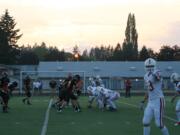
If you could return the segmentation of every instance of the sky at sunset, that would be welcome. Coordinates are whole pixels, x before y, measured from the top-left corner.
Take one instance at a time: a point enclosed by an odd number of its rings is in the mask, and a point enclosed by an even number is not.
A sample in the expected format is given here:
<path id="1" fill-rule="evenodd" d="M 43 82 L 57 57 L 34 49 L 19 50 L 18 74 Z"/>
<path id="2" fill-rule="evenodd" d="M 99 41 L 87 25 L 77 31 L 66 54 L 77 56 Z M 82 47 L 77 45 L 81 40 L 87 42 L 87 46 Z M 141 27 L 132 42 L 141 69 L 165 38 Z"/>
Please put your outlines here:
<path id="1" fill-rule="evenodd" d="M 129 13 L 134 13 L 136 20 L 136 26 L 139 37 L 138 36 L 139 51 L 143 45 L 156 51 L 163 45 L 173 45 L 177 44 L 180 45 L 180 0 L 0 0 L 0 15 L 4 14 L 5 9 L 9 10 L 11 17 L 12 15 L 17 23 L 16 28 L 20 28 L 23 37 L 18 42 L 19 45 L 24 45 L 37 43 L 39 44 L 43 41 L 49 45 L 56 46 L 60 49 L 64 48 L 67 51 L 72 51 L 73 46 L 78 45 L 81 50 L 88 49 L 92 47 L 103 45 L 107 46 L 109 45 L 115 46 L 119 42 L 121 45 L 125 37 L 125 31 L 127 19 Z"/>

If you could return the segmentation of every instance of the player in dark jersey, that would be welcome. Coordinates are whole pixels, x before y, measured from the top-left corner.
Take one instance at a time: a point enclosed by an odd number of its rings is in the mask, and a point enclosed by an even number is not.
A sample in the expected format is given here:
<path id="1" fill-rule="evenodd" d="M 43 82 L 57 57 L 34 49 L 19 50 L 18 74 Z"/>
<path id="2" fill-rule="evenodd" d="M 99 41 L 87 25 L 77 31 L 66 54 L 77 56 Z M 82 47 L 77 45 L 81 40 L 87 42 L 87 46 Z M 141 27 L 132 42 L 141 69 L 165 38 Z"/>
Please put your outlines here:
<path id="1" fill-rule="evenodd" d="M 81 95 L 83 87 L 83 81 L 81 79 L 80 74 L 79 76 L 78 74 L 74 76 L 75 81 L 76 81 L 74 89 L 74 92 L 77 96 L 78 97 Z M 78 108 L 81 109 L 80 105 L 78 101 L 78 98 L 77 101 L 76 101 L 78 105 Z"/>
<path id="2" fill-rule="evenodd" d="M 72 81 L 72 76 L 70 73 L 67 78 L 61 83 L 61 87 L 59 87 L 59 98 L 58 109 L 57 107 L 58 112 L 61 112 L 64 107 L 69 104 L 69 100 L 70 100 L 67 88 L 69 86 L 71 79 Z"/>
<path id="3" fill-rule="evenodd" d="M 8 74 L 7 73 L 3 73 L 2 76 L 2 78 L 0 80 L 1 84 L 0 82 L 0 95 L 2 99 L 2 109 L 4 113 L 7 113 L 8 111 L 7 112 L 8 106 L 9 97 L 8 84 L 10 81 L 8 77 Z"/>
<path id="4" fill-rule="evenodd" d="M 75 93 L 75 87 L 77 82 L 77 78 L 76 77 L 72 78 L 70 75 L 64 82 L 64 83 L 60 99 L 62 99 L 62 102 L 59 106 L 58 111 L 61 112 L 63 108 L 67 103 L 70 99 L 72 104 L 72 105 L 75 111 L 75 112 L 79 112 L 81 111 L 80 108 L 79 104 L 77 100 L 77 97 Z"/>
<path id="5" fill-rule="evenodd" d="M 30 91 L 31 87 L 31 78 L 28 76 L 26 76 L 24 80 L 25 93 L 26 97 L 22 100 L 24 104 L 25 103 L 26 103 L 27 100 L 27 104 L 30 105 L 31 105 L 30 101 L 31 93 Z"/>
<path id="6" fill-rule="evenodd" d="M 51 89 L 51 94 L 52 98 L 55 98 L 56 93 L 56 89 L 57 83 L 53 78 L 49 83 L 49 85 Z"/>
<path id="7" fill-rule="evenodd" d="M 53 101 L 52 106 L 53 107 L 55 107 L 56 103 L 56 90 L 57 84 L 56 80 L 52 79 L 49 83 L 49 86 L 51 90 L 51 97 Z"/>
<path id="8" fill-rule="evenodd" d="M 55 105 L 57 108 L 57 109 L 59 112 L 63 110 L 60 108 L 62 108 L 67 105 L 67 101 L 68 103 L 69 101 L 67 97 L 67 91 L 65 86 L 67 82 L 67 80 L 60 80 L 60 82 L 58 88 L 58 98 L 55 104 Z"/>
<path id="9" fill-rule="evenodd" d="M 83 81 L 82 81 L 80 76 L 79 75 L 75 75 L 76 83 L 75 87 L 75 91 L 79 97 L 81 95 L 83 86 Z"/>
<path id="10" fill-rule="evenodd" d="M 8 87 L 9 91 L 9 95 L 12 96 L 12 92 L 14 91 L 18 84 L 16 81 L 11 82 L 13 83 L 9 83 Z"/>

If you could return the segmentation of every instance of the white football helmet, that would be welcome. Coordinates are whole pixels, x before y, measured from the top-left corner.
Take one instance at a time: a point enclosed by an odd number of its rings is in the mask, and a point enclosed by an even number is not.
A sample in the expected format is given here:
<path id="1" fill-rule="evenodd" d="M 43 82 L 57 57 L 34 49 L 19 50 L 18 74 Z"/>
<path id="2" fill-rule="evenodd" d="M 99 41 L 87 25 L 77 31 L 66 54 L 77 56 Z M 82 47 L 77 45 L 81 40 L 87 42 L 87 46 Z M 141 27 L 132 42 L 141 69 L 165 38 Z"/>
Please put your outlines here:
<path id="1" fill-rule="evenodd" d="M 150 58 L 149 58 L 145 60 L 144 64 L 146 72 L 153 71 L 155 70 L 156 66 L 156 61 L 154 59 Z"/>
<path id="2" fill-rule="evenodd" d="M 93 81 L 93 78 L 91 77 L 89 77 L 89 81 Z"/>
<path id="3" fill-rule="evenodd" d="M 96 77 L 97 80 L 101 78 L 100 77 L 98 74 Z"/>
<path id="4" fill-rule="evenodd" d="M 170 80 L 172 83 L 180 81 L 180 75 L 177 73 L 172 73 L 171 77 L 170 75 Z"/>

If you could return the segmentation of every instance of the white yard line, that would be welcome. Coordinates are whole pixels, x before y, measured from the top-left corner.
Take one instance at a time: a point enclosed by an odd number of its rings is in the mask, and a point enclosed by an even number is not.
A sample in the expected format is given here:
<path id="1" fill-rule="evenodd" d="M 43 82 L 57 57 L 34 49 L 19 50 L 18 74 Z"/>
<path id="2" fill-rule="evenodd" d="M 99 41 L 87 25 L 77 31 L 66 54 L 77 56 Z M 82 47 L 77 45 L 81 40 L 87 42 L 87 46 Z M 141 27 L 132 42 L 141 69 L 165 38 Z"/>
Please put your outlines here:
<path id="1" fill-rule="evenodd" d="M 41 132 L 41 135 L 46 135 L 48 123 L 49 118 L 49 114 L 52 103 L 53 99 L 50 99 L 48 107 L 46 111 L 45 117 L 43 125 Z"/>
<path id="2" fill-rule="evenodd" d="M 119 102 L 119 103 L 128 105 L 132 107 L 139 108 L 141 108 L 139 106 L 132 104 L 131 104 L 124 102 Z M 168 116 L 164 115 L 164 119 L 165 118 L 171 121 L 176 122 L 177 122 L 177 120 Z"/>
<path id="3" fill-rule="evenodd" d="M 168 116 L 164 115 L 164 119 L 165 118 L 171 121 L 176 122 L 178 121 L 176 120 L 175 119 Z"/>

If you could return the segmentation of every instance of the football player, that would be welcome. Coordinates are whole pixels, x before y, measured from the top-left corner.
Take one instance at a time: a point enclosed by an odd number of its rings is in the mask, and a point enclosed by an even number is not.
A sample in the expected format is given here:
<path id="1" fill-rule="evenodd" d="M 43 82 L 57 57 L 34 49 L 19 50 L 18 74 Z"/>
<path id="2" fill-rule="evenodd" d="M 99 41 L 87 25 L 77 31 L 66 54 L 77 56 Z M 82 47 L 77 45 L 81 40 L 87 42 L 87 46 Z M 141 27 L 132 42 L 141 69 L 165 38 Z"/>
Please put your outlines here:
<path id="1" fill-rule="evenodd" d="M 12 92 L 15 90 L 18 84 L 16 81 L 14 81 L 8 84 L 9 94 L 11 96 L 12 96 Z"/>
<path id="2" fill-rule="evenodd" d="M 103 88 L 98 86 L 99 87 L 95 87 L 89 86 L 87 89 L 87 90 L 89 97 L 88 104 L 89 102 L 88 107 L 89 108 L 93 107 L 92 106 L 93 101 L 95 100 L 97 105 L 99 109 L 103 110 L 104 106 L 103 105 L 104 101 L 103 103 L 104 99 L 104 96 L 101 88 Z"/>
<path id="3" fill-rule="evenodd" d="M 90 77 L 89 80 L 90 85 L 87 87 L 87 93 L 89 97 L 88 102 L 88 108 L 91 108 L 92 106 L 92 104 L 94 100 L 97 95 L 96 90 L 96 85 L 94 79 Z"/>
<path id="4" fill-rule="evenodd" d="M 98 86 L 105 87 L 102 80 L 98 74 L 95 78 L 96 87 L 98 83 Z"/>
<path id="5" fill-rule="evenodd" d="M 25 95 L 26 97 L 21 101 L 24 103 L 26 103 L 27 100 L 27 105 L 31 105 L 30 101 L 31 93 L 30 91 L 31 87 L 31 78 L 27 75 L 24 80 L 25 91 Z"/>
<path id="6" fill-rule="evenodd" d="M 150 135 L 150 124 L 152 119 L 153 119 L 154 117 L 156 126 L 160 128 L 163 135 L 169 135 L 169 134 L 168 130 L 164 124 L 163 120 L 165 103 L 164 96 L 162 90 L 162 78 L 160 70 L 157 70 L 156 67 L 156 62 L 154 59 L 150 58 L 149 58 L 145 60 L 145 67 L 146 73 L 144 77 L 144 80 L 146 84 L 147 88 L 147 93 L 143 101 L 141 102 L 145 102 L 145 100 L 149 100 L 148 101 L 147 105 L 144 111 L 143 124 L 144 128 L 143 129 L 143 134 L 146 135 Z"/>
<path id="7" fill-rule="evenodd" d="M 179 96 L 180 96 L 180 75 L 177 73 L 173 73 L 170 77 L 171 82 L 174 83 L 174 87 L 176 91 L 176 93 L 173 97 L 171 101 L 173 103 L 175 99 Z M 177 117 L 177 121 L 174 125 L 176 126 L 180 125 L 180 100 L 179 98 L 176 104 L 176 108 L 175 109 Z"/>
<path id="8" fill-rule="evenodd" d="M 49 83 L 49 85 L 51 89 L 51 96 L 54 100 L 55 99 L 56 93 L 56 88 L 57 84 L 56 80 L 52 79 Z"/>
<path id="9" fill-rule="evenodd" d="M 104 104 L 105 102 L 105 106 L 106 104 L 108 108 L 110 111 L 117 111 L 117 108 L 115 102 L 118 98 L 119 100 L 120 94 L 118 92 L 108 89 L 104 88 L 104 90 L 103 94 L 105 98 L 103 99 L 105 99 Z"/>
<path id="10" fill-rule="evenodd" d="M 0 85 L 1 90 L 0 88 L 0 95 L 2 99 L 1 103 L 2 101 L 2 109 L 4 113 L 7 113 L 8 112 L 7 108 L 8 109 L 9 93 L 8 88 L 8 84 L 10 81 L 8 77 L 8 75 L 5 71 L 3 74 L 2 72 L 2 78 L 0 80 L 1 84 Z"/>
<path id="11" fill-rule="evenodd" d="M 62 110 L 69 100 L 71 100 L 72 105 L 75 112 L 79 112 L 81 111 L 79 103 L 77 99 L 77 97 L 74 92 L 75 90 L 75 89 L 77 82 L 77 76 L 73 77 L 75 78 L 69 77 L 65 80 L 63 86 L 64 84 L 63 89 L 65 90 L 64 92 L 65 96 L 61 103 L 60 103 L 57 111 L 60 112 L 62 112 Z"/>
<path id="12" fill-rule="evenodd" d="M 104 91 L 104 87 L 98 86 L 96 88 L 97 94 L 96 99 L 97 105 L 100 110 L 104 111 L 106 105 Z"/>

